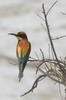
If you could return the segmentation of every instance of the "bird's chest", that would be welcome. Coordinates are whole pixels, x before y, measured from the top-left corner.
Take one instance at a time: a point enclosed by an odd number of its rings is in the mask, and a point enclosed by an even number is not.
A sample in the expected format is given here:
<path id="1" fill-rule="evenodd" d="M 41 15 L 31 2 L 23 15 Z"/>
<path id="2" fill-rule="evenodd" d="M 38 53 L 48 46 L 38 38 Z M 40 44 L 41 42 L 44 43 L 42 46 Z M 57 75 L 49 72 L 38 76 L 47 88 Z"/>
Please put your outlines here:
<path id="1" fill-rule="evenodd" d="M 17 50 L 17 55 L 19 58 L 23 58 L 26 54 L 27 53 L 29 48 L 29 44 L 25 42 L 24 43 L 18 44 L 17 47 L 16 52 Z"/>

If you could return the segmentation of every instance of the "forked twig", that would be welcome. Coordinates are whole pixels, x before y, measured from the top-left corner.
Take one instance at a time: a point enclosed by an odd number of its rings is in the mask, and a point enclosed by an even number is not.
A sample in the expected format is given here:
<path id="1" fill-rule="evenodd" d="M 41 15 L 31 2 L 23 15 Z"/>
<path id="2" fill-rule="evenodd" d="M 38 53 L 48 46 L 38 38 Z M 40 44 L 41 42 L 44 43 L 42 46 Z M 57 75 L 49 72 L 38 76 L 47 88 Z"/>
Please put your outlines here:
<path id="1" fill-rule="evenodd" d="M 43 13 L 45 18 L 45 22 L 47 30 L 47 32 L 50 42 L 51 46 L 53 51 L 58 64 L 60 68 L 61 70 L 62 68 L 60 64 L 55 50 L 52 40 L 50 33 L 49 27 L 47 19 L 47 16 L 45 11 L 44 4 L 42 4 Z"/>
<path id="2" fill-rule="evenodd" d="M 33 92 L 33 90 L 37 87 L 38 83 L 40 80 L 41 79 L 46 77 L 46 75 L 40 75 L 35 81 L 33 84 L 32 88 L 28 91 L 21 95 L 20 97 L 27 95 L 28 93 Z"/>

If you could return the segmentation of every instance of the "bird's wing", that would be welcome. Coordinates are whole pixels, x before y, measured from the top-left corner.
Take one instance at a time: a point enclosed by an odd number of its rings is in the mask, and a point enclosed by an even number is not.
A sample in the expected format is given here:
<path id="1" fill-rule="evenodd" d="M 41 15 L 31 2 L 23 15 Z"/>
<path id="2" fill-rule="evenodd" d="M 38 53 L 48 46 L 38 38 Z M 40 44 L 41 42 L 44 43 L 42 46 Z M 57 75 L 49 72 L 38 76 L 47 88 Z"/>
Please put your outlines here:
<path id="1" fill-rule="evenodd" d="M 22 69 L 23 71 L 25 67 L 29 58 L 29 56 L 31 49 L 31 44 L 29 42 L 29 48 L 26 54 L 23 59 L 23 69 Z"/>
<path id="2" fill-rule="evenodd" d="M 29 47 L 25 56 L 24 57 L 25 61 L 26 60 L 30 57 L 29 56 L 31 49 L 31 45 L 29 41 Z"/>

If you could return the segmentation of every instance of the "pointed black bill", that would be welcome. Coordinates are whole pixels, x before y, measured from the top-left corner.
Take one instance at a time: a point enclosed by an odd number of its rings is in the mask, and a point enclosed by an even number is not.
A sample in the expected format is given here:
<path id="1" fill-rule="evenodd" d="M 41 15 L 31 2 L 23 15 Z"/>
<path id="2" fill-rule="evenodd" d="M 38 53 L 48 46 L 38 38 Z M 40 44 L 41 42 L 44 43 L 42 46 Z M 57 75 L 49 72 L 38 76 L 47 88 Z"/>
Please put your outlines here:
<path id="1" fill-rule="evenodd" d="M 17 34 L 11 33 L 7 34 L 10 35 L 17 36 Z"/>
<path id="2" fill-rule="evenodd" d="M 18 34 L 10 33 L 7 35 L 12 35 L 18 37 L 25 39 L 27 39 L 27 36 L 24 34 Z"/>

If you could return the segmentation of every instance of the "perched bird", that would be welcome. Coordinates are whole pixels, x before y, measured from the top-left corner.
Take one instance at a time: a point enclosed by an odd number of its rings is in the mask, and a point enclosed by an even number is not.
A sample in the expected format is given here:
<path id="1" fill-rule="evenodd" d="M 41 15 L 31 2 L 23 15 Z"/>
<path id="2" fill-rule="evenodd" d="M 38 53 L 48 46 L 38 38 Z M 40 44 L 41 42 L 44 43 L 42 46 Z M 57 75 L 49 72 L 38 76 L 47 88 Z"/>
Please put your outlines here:
<path id="1" fill-rule="evenodd" d="M 29 41 L 28 40 L 27 36 L 25 32 L 18 32 L 17 34 L 11 33 L 9 33 L 9 35 L 13 35 L 18 39 L 18 43 L 16 48 L 16 52 L 19 66 L 19 76 L 18 74 L 19 81 L 20 83 L 22 76 L 23 78 L 23 72 L 27 63 L 31 49 L 31 45 Z"/>

